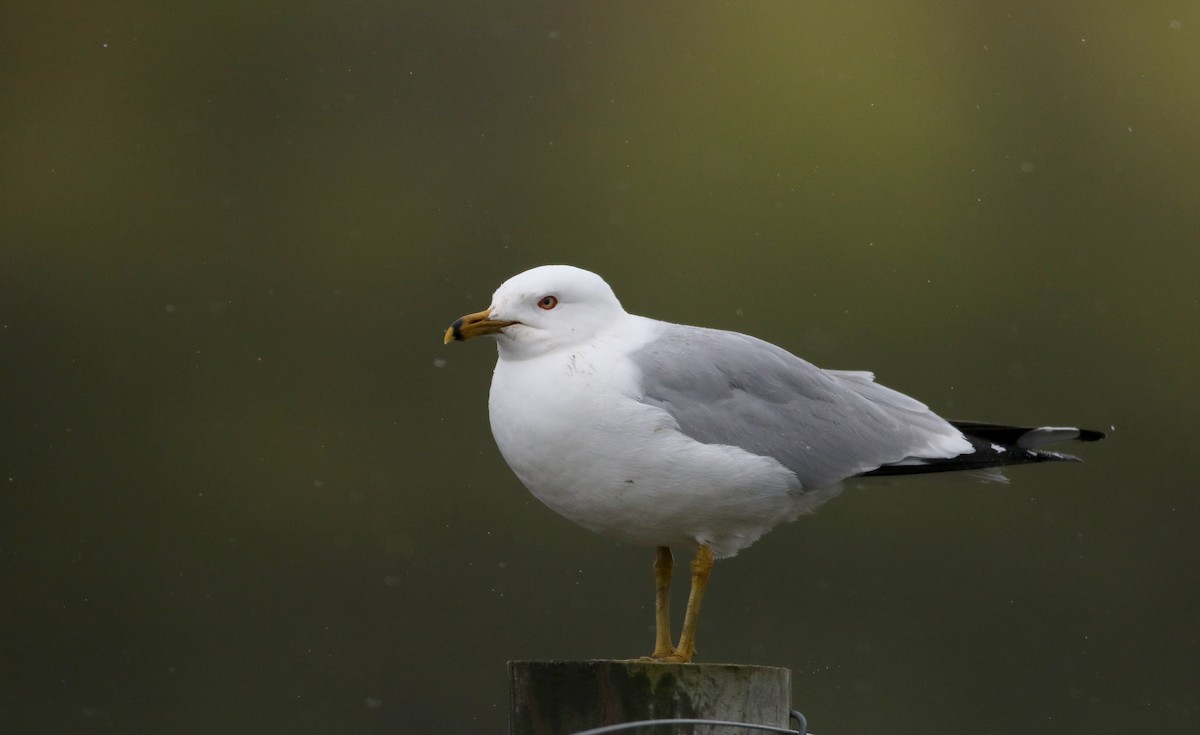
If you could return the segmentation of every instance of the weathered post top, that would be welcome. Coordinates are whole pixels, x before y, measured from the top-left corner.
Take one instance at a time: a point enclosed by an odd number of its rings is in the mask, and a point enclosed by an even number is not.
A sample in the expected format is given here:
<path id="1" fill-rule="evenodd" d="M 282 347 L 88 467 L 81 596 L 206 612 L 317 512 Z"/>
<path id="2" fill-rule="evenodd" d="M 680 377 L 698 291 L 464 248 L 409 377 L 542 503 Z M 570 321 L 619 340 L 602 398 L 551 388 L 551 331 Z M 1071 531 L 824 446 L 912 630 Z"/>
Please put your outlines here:
<path id="1" fill-rule="evenodd" d="M 643 661 L 594 660 L 590 661 L 509 661 L 510 687 L 510 735 L 566 735 L 596 727 L 649 719 L 712 719 L 788 727 L 790 702 L 790 669 L 730 664 L 680 664 Z M 719 730 L 697 725 L 681 725 L 670 733 L 707 733 Z M 667 729 L 657 728 L 654 733 L 667 733 Z"/>

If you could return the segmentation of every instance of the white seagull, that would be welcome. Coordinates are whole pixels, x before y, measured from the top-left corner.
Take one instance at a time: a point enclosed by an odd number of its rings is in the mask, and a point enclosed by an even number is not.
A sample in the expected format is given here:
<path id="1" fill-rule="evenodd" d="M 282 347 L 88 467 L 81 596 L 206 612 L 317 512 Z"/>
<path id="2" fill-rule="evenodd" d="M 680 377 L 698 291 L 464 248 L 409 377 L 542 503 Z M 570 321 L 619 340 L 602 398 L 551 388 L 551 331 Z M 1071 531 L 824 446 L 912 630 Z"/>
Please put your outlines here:
<path id="1" fill-rule="evenodd" d="M 655 547 L 656 635 L 651 661 L 688 662 L 693 659 L 699 609 L 714 558 L 732 557 L 778 524 L 796 519 L 837 494 L 846 478 L 989 468 L 1003 465 L 1078 459 L 1038 448 L 1059 442 L 1102 439 L 1101 432 L 1065 427 L 1029 428 L 944 420 L 919 401 L 875 383 L 871 372 L 823 370 L 777 346 L 740 333 L 668 323 L 626 313 L 610 287 L 600 276 L 571 266 L 548 265 L 516 275 L 497 288 L 489 309 L 457 319 L 445 332 L 445 343 L 486 335 L 496 338 L 499 352 L 488 401 L 492 433 L 504 459 L 526 488 L 554 511 L 588 529 L 621 541 Z M 691 588 L 680 639 L 673 645 L 670 631 L 669 596 L 673 546 L 695 546 Z"/>

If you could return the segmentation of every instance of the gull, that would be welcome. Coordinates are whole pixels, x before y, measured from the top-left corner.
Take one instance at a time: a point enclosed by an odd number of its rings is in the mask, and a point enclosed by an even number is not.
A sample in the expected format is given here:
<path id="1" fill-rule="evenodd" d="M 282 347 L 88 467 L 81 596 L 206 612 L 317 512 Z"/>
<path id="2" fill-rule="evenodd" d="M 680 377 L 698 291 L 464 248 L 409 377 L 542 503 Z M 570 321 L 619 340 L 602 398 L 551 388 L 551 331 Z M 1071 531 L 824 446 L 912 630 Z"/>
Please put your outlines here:
<path id="1" fill-rule="evenodd" d="M 489 414 L 493 437 L 508 466 L 533 495 L 565 518 L 611 539 L 655 548 L 655 646 L 647 661 L 692 662 L 701 603 L 715 559 L 733 556 L 779 524 L 797 519 L 840 492 L 842 481 L 855 477 L 985 469 L 1014 464 L 1080 460 L 1040 447 L 1061 442 L 1101 440 L 1103 433 L 1070 427 L 1023 427 L 945 420 L 917 400 L 876 383 L 872 372 L 824 370 L 770 343 L 741 333 L 669 323 L 627 313 L 608 284 L 598 275 L 572 266 L 546 265 L 518 274 L 500 285 L 486 310 L 461 317 L 445 331 L 444 343 L 490 335 L 498 343 L 498 359 L 490 387 Z M 687 606 L 678 643 L 672 643 L 669 610 L 673 547 L 695 547 Z"/>

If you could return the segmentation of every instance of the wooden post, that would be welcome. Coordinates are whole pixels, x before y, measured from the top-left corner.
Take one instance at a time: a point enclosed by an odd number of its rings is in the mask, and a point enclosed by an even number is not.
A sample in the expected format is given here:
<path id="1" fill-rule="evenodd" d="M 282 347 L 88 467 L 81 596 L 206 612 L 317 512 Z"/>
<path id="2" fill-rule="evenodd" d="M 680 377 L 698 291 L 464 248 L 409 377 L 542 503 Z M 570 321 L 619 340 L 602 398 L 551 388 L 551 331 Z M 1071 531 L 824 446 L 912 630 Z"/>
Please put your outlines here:
<path id="1" fill-rule="evenodd" d="M 788 727 L 790 704 L 790 669 L 728 664 L 677 664 L 634 661 L 596 660 L 592 661 L 509 661 L 510 687 L 510 735 L 566 735 L 592 728 L 640 720 L 681 718 L 721 720 Z M 738 732 L 732 729 L 682 724 L 674 729 L 663 727 L 638 731 L 657 735 Z"/>

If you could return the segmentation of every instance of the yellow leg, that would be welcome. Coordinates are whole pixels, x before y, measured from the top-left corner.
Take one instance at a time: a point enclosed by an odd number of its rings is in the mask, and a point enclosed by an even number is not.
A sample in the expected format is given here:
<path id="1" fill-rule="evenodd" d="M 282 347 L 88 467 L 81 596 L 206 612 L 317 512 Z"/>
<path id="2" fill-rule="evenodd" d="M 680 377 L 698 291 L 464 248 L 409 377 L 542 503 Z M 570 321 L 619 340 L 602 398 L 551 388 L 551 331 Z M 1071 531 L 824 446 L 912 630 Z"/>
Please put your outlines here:
<path id="1" fill-rule="evenodd" d="M 653 568 L 656 586 L 655 614 L 656 631 L 654 652 L 650 655 L 652 659 L 664 659 L 673 653 L 672 640 L 670 630 L 670 585 L 672 573 L 673 561 L 672 553 L 669 547 L 661 546 L 656 548 L 656 556 Z"/>
<path id="2" fill-rule="evenodd" d="M 670 659 L 686 663 L 691 661 L 696 651 L 695 646 L 696 630 L 703 596 L 714 561 L 712 549 L 703 543 L 697 546 L 696 554 L 692 562 L 692 582 L 682 630 L 678 645 Z"/>

